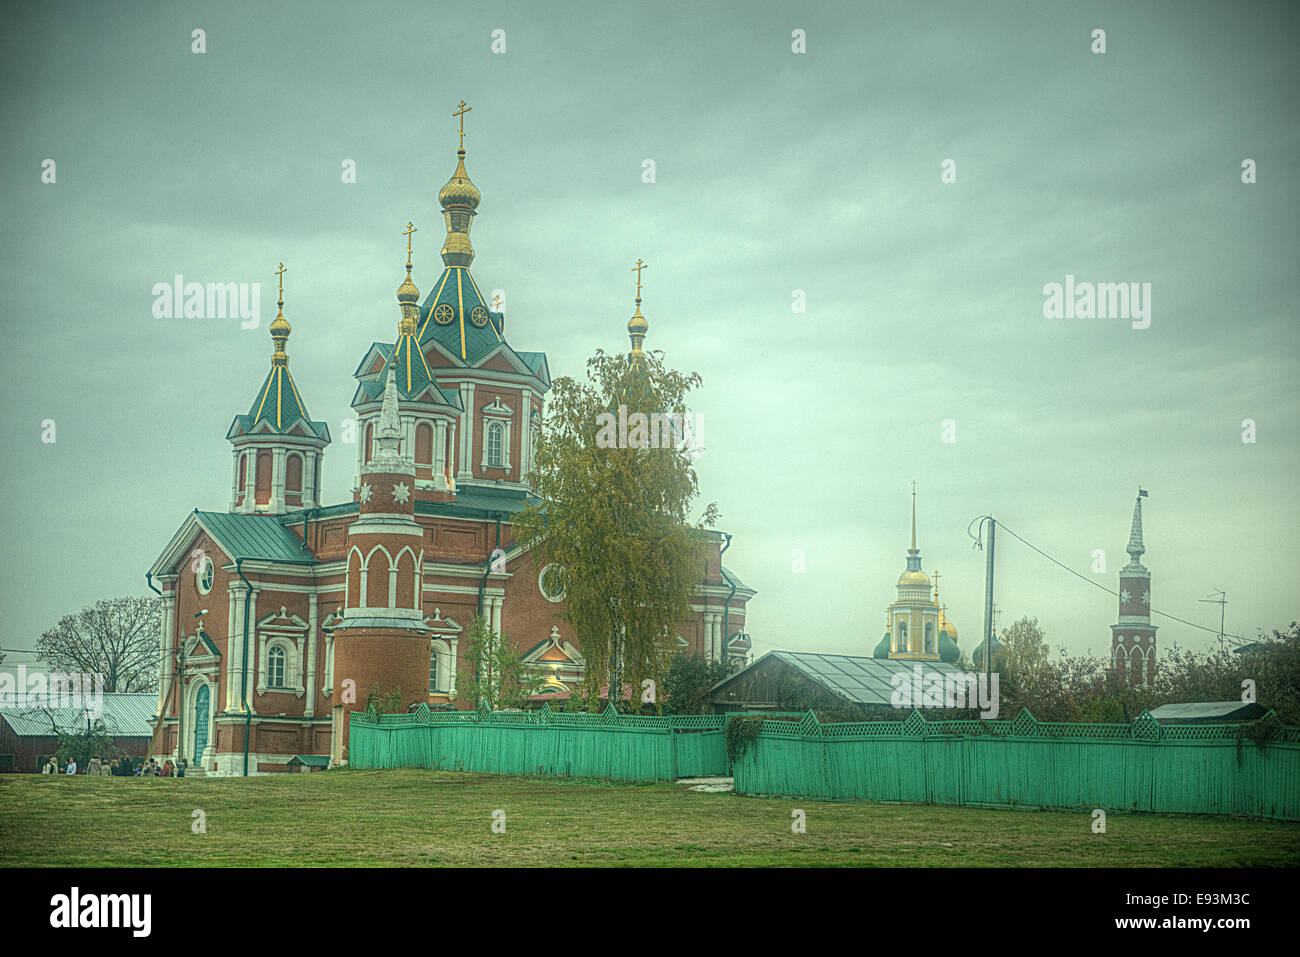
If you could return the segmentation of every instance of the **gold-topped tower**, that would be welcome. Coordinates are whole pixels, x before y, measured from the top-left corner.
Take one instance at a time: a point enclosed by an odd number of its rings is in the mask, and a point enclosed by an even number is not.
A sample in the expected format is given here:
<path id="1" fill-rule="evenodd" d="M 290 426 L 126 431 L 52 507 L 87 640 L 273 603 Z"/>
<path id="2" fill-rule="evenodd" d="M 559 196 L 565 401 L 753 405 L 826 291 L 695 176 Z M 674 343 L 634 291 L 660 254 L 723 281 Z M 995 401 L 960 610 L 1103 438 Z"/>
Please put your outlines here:
<path id="1" fill-rule="evenodd" d="M 481 194 L 468 177 L 464 162 L 466 152 L 463 145 L 464 134 L 463 121 L 464 114 L 472 109 L 462 100 L 453 115 L 459 118 L 460 145 L 458 149 L 458 165 L 450 180 L 439 190 L 439 200 L 446 222 L 447 235 L 441 253 L 445 266 L 468 267 L 473 263 L 474 251 L 469 236 L 475 211 L 481 200 Z"/>
<path id="2" fill-rule="evenodd" d="M 641 311 L 641 271 L 649 267 L 638 257 L 637 264 L 632 270 L 638 274 L 636 282 L 637 292 L 635 300 L 636 308 L 633 316 L 627 326 L 632 345 L 632 355 L 643 355 L 642 344 L 648 330 L 648 323 Z"/>
<path id="3" fill-rule="evenodd" d="M 282 276 L 286 270 L 282 261 L 276 271 L 278 283 L 278 311 L 277 316 L 268 327 L 274 343 L 273 366 L 283 367 L 287 366 L 287 355 L 285 347 L 292 328 L 283 315 L 283 293 Z"/>
<path id="4" fill-rule="evenodd" d="M 402 317 L 399 326 L 399 335 L 413 335 L 417 330 L 419 311 L 419 290 L 413 282 L 411 275 L 412 267 L 412 255 L 411 236 L 418 229 L 408 220 L 408 227 L 403 232 L 407 239 L 407 247 L 406 278 L 397 291 L 397 298 L 401 306 Z"/>

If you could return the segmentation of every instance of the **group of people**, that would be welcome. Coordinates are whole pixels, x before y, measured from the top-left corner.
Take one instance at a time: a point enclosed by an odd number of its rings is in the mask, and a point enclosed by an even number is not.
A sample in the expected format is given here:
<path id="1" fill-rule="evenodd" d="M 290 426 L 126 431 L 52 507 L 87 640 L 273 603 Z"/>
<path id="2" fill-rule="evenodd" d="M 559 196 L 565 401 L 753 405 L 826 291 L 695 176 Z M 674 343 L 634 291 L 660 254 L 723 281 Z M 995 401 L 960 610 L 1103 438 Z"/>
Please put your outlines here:
<path id="1" fill-rule="evenodd" d="M 138 766 L 129 758 L 114 759 L 106 768 L 99 758 L 92 758 L 84 774 L 91 775 L 154 777 L 184 777 L 187 765 L 183 758 L 175 766 L 169 758 L 160 765 L 155 758 L 151 757 Z M 75 774 L 79 773 L 75 759 L 69 759 L 65 764 L 61 764 L 56 756 L 50 756 L 42 768 L 42 774 Z"/>

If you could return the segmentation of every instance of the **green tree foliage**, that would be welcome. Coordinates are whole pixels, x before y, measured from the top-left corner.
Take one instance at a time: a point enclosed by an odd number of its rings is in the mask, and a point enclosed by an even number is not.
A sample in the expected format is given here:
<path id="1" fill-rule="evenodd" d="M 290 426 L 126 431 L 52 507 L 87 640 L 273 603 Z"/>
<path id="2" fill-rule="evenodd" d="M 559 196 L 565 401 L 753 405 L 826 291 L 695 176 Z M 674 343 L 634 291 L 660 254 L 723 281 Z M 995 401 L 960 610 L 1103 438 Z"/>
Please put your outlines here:
<path id="1" fill-rule="evenodd" d="M 530 696 L 539 692 L 546 681 L 546 675 L 526 665 L 507 637 L 493 633 L 482 616 L 476 616 L 459 645 L 465 660 L 470 663 L 472 670 L 468 675 L 459 675 L 457 681 L 457 697 L 465 696 L 476 708 L 481 704 L 494 711 L 510 708 L 526 708 Z"/>
<path id="2" fill-rule="evenodd" d="M 63 617 L 54 628 L 46 632 L 37 640 L 36 651 L 54 671 L 104 675 L 104 692 L 139 692 L 156 691 L 158 686 L 158 639 L 161 623 L 161 606 L 158 598 L 130 596 L 102 601 L 77 613 Z"/>
<path id="3" fill-rule="evenodd" d="M 103 719 L 91 721 L 79 728 L 60 729 L 58 734 L 59 746 L 56 755 L 61 763 L 74 758 L 81 769 L 87 768 L 91 758 L 97 757 L 106 762 L 124 756 L 125 752 L 115 744 L 108 728 Z"/>
<path id="4" fill-rule="evenodd" d="M 1133 685 L 1128 675 L 1112 670 L 1108 661 L 1092 655 L 1072 656 L 1063 652 L 1053 659 L 1035 619 L 1023 618 L 1000 636 L 1009 651 L 999 684 L 1002 717 L 1011 718 L 1026 706 L 1038 720 L 1076 722 L 1124 722 L 1163 704 L 1202 701 L 1241 701 L 1244 681 L 1254 681 L 1258 703 L 1276 711 L 1283 724 L 1300 725 L 1300 624 L 1293 623 L 1287 631 L 1277 631 L 1238 651 L 1189 651 L 1174 644 L 1160 653 L 1151 685 Z"/>
<path id="5" fill-rule="evenodd" d="M 674 656 L 664 677 L 662 686 L 663 692 L 662 710 L 664 714 L 706 714 L 710 688 L 730 675 L 729 669 L 722 662 L 712 661 L 699 654 L 680 653 Z"/>
<path id="6" fill-rule="evenodd" d="M 563 616 L 572 626 L 586 659 L 586 697 L 593 702 L 607 683 L 616 702 L 625 681 L 637 691 L 645 677 L 661 684 L 675 650 L 675 623 L 691 618 L 689 596 L 702 575 L 706 544 L 700 530 L 689 523 L 689 512 L 699 487 L 686 449 L 675 447 L 604 447 L 596 441 L 605 413 L 617 416 L 624 405 L 627 416 L 669 413 L 685 418 L 687 393 L 701 383 L 698 374 L 685 375 L 665 368 L 661 352 L 646 353 L 634 364 L 627 357 L 598 351 L 587 363 L 587 382 L 566 377 L 555 380 L 530 479 L 540 501 L 519 515 L 514 528 L 522 544 L 545 553 L 546 559 L 563 567 L 566 607 Z M 708 528 L 716 521 L 716 505 L 706 506 L 697 525 Z"/>

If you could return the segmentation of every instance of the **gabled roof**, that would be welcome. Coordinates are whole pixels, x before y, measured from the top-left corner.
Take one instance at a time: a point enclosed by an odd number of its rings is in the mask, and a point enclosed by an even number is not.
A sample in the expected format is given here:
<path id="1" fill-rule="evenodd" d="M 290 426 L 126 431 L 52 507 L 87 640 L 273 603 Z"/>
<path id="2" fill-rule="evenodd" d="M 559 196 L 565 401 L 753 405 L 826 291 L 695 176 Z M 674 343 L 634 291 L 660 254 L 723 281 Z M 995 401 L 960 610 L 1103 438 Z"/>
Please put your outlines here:
<path id="1" fill-rule="evenodd" d="M 105 692 L 102 696 L 102 718 L 111 735 L 118 737 L 150 737 L 154 731 L 150 721 L 157 709 L 158 693 L 125 693 Z M 0 714 L 19 737 L 47 737 L 53 734 L 51 720 L 64 731 L 84 727 L 87 719 L 86 710 L 83 706 L 73 707 L 38 708 L 25 706 L 0 706 Z M 93 694 L 89 703 L 94 703 Z"/>
<path id="2" fill-rule="evenodd" d="M 860 705 L 891 705 L 895 689 L 891 681 L 895 674 L 913 675 L 914 666 L 921 665 L 923 675 L 935 674 L 944 675 L 961 673 L 955 666 L 940 662 L 803 653 L 773 650 L 745 668 L 713 686 L 711 693 L 745 675 L 756 668 L 776 662 L 789 667 L 829 691 Z"/>
<path id="3" fill-rule="evenodd" d="M 280 521 L 284 517 L 221 512 L 201 512 L 196 509 L 190 514 L 151 568 L 150 573 L 156 575 L 172 572 L 199 531 L 206 532 L 232 561 L 251 560 L 303 565 L 319 564 L 319 560 L 304 546 L 302 541 Z"/>

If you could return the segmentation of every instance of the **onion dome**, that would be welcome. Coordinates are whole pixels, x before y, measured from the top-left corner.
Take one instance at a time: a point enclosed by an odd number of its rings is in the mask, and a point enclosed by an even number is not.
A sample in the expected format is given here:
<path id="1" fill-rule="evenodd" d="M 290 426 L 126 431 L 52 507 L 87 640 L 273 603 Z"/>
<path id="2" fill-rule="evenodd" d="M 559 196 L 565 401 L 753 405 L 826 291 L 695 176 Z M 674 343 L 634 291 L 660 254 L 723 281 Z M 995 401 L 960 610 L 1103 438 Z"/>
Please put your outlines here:
<path id="1" fill-rule="evenodd" d="M 995 632 L 991 637 L 993 665 L 998 666 L 1005 661 L 1006 649 L 999 641 Z M 984 661 L 984 642 L 982 639 L 972 653 L 972 660 L 977 669 L 982 668 Z"/>
<path id="2" fill-rule="evenodd" d="M 886 631 L 883 637 L 873 651 L 872 657 L 878 659 L 888 659 L 891 651 L 891 636 L 890 632 Z"/>
<path id="3" fill-rule="evenodd" d="M 939 636 L 939 655 L 942 662 L 953 664 L 959 660 L 961 654 L 959 647 L 947 631 L 941 630 Z"/>
<path id="4" fill-rule="evenodd" d="M 953 641 L 957 641 L 957 625 L 948 621 L 948 606 L 945 605 L 939 612 L 939 631 L 941 636 L 945 631 Z"/>
<path id="5" fill-rule="evenodd" d="M 455 208 L 475 211 L 481 200 L 481 193 L 468 177 L 464 162 L 466 151 L 462 148 L 458 150 L 458 165 L 451 178 L 438 193 L 439 202 L 444 210 Z"/>
<path id="6" fill-rule="evenodd" d="M 470 266 L 474 258 L 474 252 L 469 236 L 475 211 L 481 199 L 480 192 L 469 179 L 464 163 L 465 151 L 462 147 L 458 152 L 458 165 L 450 180 L 439 192 L 439 202 L 444 212 L 447 234 L 441 254 L 446 266 Z"/>
<path id="7" fill-rule="evenodd" d="M 285 347 L 292 328 L 283 315 L 283 300 L 282 277 L 284 269 L 283 263 L 280 263 L 280 270 L 277 274 L 280 278 L 278 289 L 278 311 L 277 316 L 269 326 L 269 331 L 272 337 L 274 345 L 274 351 L 272 359 L 273 366 L 287 367 L 287 355 Z"/>

